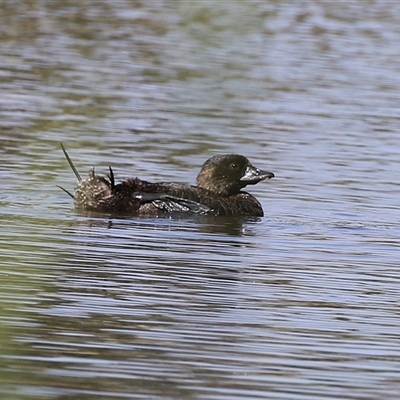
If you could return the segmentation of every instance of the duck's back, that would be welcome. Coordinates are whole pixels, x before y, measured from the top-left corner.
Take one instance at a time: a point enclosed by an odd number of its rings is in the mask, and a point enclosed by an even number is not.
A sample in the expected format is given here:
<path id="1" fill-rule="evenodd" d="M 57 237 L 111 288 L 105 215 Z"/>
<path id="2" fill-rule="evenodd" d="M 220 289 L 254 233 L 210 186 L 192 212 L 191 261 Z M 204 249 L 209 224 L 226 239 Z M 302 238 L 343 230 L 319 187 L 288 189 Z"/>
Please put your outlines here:
<path id="1" fill-rule="evenodd" d="M 169 195 L 172 203 L 174 197 L 178 203 L 185 200 L 205 206 L 203 211 L 208 208 L 208 213 L 215 215 L 258 216 L 263 216 L 263 210 L 261 205 L 255 197 L 248 193 L 242 191 L 236 194 L 228 196 L 219 195 L 206 189 L 195 186 L 176 183 L 165 182 L 159 183 L 152 183 L 135 178 L 126 180 L 116 186 L 117 191 L 125 196 L 134 193 Z M 141 206 L 139 212 L 144 211 Z"/>

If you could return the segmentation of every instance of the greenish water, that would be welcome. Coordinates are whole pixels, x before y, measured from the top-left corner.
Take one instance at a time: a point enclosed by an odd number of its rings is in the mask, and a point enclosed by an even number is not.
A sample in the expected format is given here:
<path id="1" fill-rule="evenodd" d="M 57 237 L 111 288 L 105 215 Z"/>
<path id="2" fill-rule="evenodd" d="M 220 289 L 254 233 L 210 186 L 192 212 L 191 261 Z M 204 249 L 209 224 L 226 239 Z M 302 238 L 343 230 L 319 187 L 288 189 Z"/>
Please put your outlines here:
<path id="1" fill-rule="evenodd" d="M 400 388 L 399 315 L 399 166 L 398 125 L 400 7 L 393 2 L 352 1 L 344 3 L 252 1 L 241 2 L 137 1 L 10 1 L 0 3 L 0 218 L 2 222 L 0 262 L 0 398 L 5 399 L 299 399 L 397 399 Z M 149 180 L 172 180 L 193 183 L 201 164 L 212 155 L 234 152 L 244 154 L 258 167 L 275 172 L 275 179 L 249 189 L 261 201 L 266 215 L 263 219 L 187 218 L 110 218 L 77 214 L 69 197 L 56 185 L 72 190 L 76 182 L 59 147 L 62 140 L 82 175 L 94 166 L 103 174 L 111 164 L 118 179 L 136 175 Z"/>

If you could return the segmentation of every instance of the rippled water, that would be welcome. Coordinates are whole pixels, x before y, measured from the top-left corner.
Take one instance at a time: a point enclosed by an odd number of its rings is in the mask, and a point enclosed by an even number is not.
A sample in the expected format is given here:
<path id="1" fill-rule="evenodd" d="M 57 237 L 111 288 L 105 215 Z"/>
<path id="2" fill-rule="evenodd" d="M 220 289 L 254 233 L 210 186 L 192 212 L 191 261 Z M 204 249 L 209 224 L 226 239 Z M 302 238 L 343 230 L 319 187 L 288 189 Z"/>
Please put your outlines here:
<path id="1" fill-rule="evenodd" d="M 216 2 L 160 1 L 4 1 L 0 3 L 0 142 L 1 170 L 0 217 L 2 222 L 0 266 L 0 394 L 2 399 L 363 399 L 397 399 L 400 390 L 399 247 L 400 230 L 398 222 L 399 182 L 400 5 L 386 1 L 317 2 L 233 1 Z M 55 185 L 73 189 L 75 182 L 60 149 L 59 141 L 64 142 L 82 175 L 94 165 L 104 174 L 112 164 L 118 178 L 137 175 L 147 179 L 193 182 L 202 162 L 212 155 L 233 152 L 245 154 L 258 167 L 273 171 L 277 177 L 248 190 L 259 198 L 267 215 L 262 219 L 188 218 L 109 218 L 76 214 L 70 198 Z"/>

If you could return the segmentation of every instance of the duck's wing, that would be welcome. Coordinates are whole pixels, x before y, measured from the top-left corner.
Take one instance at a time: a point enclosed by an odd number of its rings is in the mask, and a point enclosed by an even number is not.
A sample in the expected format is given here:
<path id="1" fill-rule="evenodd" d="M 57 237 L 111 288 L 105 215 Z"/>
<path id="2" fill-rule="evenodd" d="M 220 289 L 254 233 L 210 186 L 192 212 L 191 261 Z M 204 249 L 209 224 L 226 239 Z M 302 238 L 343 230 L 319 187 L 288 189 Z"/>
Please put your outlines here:
<path id="1" fill-rule="evenodd" d="M 147 203 L 151 203 L 157 208 L 166 212 L 180 212 L 178 213 L 186 212 L 198 214 L 205 214 L 211 211 L 211 209 L 203 204 L 190 200 L 166 194 L 160 193 L 135 193 L 133 196 L 144 204 Z"/>
<path id="2" fill-rule="evenodd" d="M 205 214 L 211 211 L 210 208 L 200 203 L 185 199 L 171 196 L 166 194 L 163 198 L 152 201 L 152 204 L 158 208 L 164 210 L 168 212 L 188 212 L 198 214 Z"/>

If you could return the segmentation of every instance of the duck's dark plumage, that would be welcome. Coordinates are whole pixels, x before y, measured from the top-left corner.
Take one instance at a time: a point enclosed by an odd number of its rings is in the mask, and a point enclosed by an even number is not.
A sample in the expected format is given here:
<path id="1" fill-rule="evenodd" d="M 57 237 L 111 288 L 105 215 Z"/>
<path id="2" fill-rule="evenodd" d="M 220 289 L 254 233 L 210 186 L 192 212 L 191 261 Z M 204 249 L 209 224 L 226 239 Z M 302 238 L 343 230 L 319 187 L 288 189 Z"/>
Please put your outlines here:
<path id="1" fill-rule="evenodd" d="M 241 155 L 233 154 L 214 156 L 205 162 L 197 178 L 197 186 L 166 182 L 152 183 L 136 178 L 130 178 L 116 184 L 111 167 L 107 178 L 96 175 L 94 169 L 90 170 L 88 178 L 82 179 L 63 147 L 62 148 L 78 180 L 78 185 L 73 196 L 76 208 L 86 210 L 111 213 L 118 213 L 142 215 L 155 215 L 170 212 L 243 216 L 263 216 L 263 211 L 260 203 L 254 196 L 241 190 L 245 186 L 255 184 L 263 180 L 274 177 L 274 173 L 262 171 L 252 166 L 247 158 Z"/>

